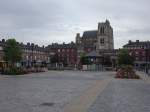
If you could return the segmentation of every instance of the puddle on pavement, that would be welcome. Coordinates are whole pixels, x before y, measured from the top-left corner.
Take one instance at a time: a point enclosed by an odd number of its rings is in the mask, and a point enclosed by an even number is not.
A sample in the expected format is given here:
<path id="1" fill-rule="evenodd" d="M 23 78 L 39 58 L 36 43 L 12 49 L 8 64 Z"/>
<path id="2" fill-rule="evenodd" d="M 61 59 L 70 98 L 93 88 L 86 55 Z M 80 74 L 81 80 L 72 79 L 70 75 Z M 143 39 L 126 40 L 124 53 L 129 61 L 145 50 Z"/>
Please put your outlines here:
<path id="1" fill-rule="evenodd" d="M 51 102 L 45 102 L 41 104 L 40 105 L 40 106 L 44 106 L 51 107 L 55 105 L 55 103 Z"/>

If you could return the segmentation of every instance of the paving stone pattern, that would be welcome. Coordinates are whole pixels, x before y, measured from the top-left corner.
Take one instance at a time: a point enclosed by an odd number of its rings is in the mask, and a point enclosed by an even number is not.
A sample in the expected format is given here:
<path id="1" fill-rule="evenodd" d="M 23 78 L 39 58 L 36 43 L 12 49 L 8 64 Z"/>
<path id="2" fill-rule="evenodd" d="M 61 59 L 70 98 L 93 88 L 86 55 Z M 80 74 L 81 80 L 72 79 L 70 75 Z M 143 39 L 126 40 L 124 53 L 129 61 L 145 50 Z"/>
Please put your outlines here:
<path id="1" fill-rule="evenodd" d="M 150 85 L 146 83 L 142 80 L 133 80 L 113 79 L 111 83 L 108 86 L 98 97 L 94 104 L 90 107 L 88 112 L 150 112 Z"/>
<path id="2" fill-rule="evenodd" d="M 89 87 L 92 85 L 93 81 L 97 80 L 105 79 L 103 78 L 110 77 L 108 73 L 90 72 L 70 71 L 48 71 L 50 72 L 36 74 L 32 74 L 21 76 L 0 76 L 0 112 L 62 112 L 63 107 L 70 101 L 77 96 L 78 96 Z"/>

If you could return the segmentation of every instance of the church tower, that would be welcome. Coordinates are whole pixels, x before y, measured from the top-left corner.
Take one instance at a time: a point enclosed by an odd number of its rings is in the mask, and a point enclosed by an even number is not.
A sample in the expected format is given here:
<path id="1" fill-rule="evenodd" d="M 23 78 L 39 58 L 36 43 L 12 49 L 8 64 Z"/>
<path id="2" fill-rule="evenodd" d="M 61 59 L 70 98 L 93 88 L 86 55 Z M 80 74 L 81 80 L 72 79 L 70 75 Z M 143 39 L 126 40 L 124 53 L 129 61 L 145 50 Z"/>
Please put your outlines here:
<path id="1" fill-rule="evenodd" d="M 113 30 L 111 26 L 110 27 L 110 23 L 107 19 L 105 22 L 102 22 L 98 24 L 97 40 L 97 42 L 96 50 L 98 51 L 101 50 L 110 50 L 114 49 L 114 45 L 113 34 Z"/>

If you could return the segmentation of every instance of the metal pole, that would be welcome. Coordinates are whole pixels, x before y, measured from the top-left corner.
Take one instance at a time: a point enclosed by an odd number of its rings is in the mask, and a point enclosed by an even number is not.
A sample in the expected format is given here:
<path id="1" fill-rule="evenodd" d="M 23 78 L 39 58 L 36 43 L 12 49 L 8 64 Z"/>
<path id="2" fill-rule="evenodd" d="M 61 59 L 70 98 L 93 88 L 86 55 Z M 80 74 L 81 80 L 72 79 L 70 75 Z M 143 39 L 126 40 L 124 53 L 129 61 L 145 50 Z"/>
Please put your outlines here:
<path id="1" fill-rule="evenodd" d="M 148 56 L 147 50 L 148 52 L 147 46 L 146 44 L 146 73 L 148 74 L 148 68 L 147 63 L 148 59 L 147 58 L 148 58 L 147 54 Z"/>
<path id="2" fill-rule="evenodd" d="M 33 66 L 33 45 L 31 45 L 32 55 L 31 53 L 32 57 L 31 62 L 32 60 L 31 64 L 32 62 L 32 68 Z"/>

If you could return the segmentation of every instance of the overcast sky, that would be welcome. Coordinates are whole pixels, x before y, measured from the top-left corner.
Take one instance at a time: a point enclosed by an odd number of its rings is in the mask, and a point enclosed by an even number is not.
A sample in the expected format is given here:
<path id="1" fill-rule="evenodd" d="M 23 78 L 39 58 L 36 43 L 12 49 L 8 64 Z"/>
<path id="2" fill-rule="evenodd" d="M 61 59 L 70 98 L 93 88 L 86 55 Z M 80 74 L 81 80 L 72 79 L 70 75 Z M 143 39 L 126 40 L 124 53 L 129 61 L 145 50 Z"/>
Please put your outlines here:
<path id="1" fill-rule="evenodd" d="M 40 45 L 47 45 L 53 42 L 60 42 L 58 43 L 74 41 L 76 33 L 83 33 L 83 31 L 97 29 L 98 22 L 102 22 L 109 18 L 110 23 L 114 30 L 114 34 L 115 48 L 121 47 L 129 41 L 127 40 L 150 40 L 150 0 L 0 0 L 0 38 L 4 38 L 6 39 L 11 38 L 15 38 L 20 42 L 28 43 L 28 41 L 36 43 Z"/>

